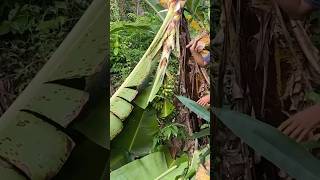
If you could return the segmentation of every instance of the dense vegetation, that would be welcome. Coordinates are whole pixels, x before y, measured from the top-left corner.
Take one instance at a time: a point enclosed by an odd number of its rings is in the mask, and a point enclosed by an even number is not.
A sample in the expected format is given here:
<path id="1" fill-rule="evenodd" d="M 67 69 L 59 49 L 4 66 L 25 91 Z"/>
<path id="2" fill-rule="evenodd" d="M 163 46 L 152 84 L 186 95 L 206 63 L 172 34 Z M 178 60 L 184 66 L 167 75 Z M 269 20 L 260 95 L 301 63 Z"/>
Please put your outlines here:
<path id="1" fill-rule="evenodd" d="M 139 178 L 145 179 L 153 177 L 160 179 L 166 179 L 178 177 L 193 178 L 200 163 L 208 162 L 208 123 L 196 117 L 191 118 L 190 113 L 180 105 L 175 97 L 186 91 L 190 92 L 199 93 L 199 86 L 202 86 L 203 91 L 208 88 L 208 84 L 204 84 L 204 80 L 200 78 L 195 65 L 189 65 L 189 56 L 182 56 L 185 47 L 189 37 L 181 36 L 180 31 L 186 28 L 185 32 L 193 38 L 200 35 L 202 31 L 208 31 L 209 13 L 209 1 L 189 1 L 182 17 L 179 12 L 173 11 L 178 14 L 176 19 L 172 14 L 173 8 L 165 9 L 153 1 L 111 1 L 112 22 L 110 23 L 111 43 L 111 97 L 110 101 L 111 131 L 111 177 L 117 179 L 124 177 L 133 177 L 137 170 L 141 171 Z M 179 84 L 183 76 L 192 77 L 185 80 L 189 83 L 199 79 L 197 86 L 191 84 L 187 86 Z M 162 10 L 168 13 L 166 20 L 158 13 Z M 146 172 L 140 165 L 145 167 L 149 163 L 150 169 Z M 160 161 L 161 156 L 165 156 L 167 163 Z M 181 23 L 180 18 L 186 20 L 188 24 Z M 201 134 L 192 134 L 200 130 Z M 158 162 L 157 169 L 153 161 Z M 187 66 L 182 67 L 183 60 Z M 166 33 L 173 35 L 177 36 L 166 36 Z M 165 40 L 173 37 L 172 41 Z M 168 48 L 172 48 L 168 55 Z M 162 27 L 168 27 L 162 31 Z M 184 26 L 179 29 L 179 25 Z M 173 31 L 169 27 L 174 27 Z M 175 40 L 179 38 L 181 42 Z M 145 64 L 150 63 L 150 67 Z M 123 111 L 118 111 L 122 107 Z M 177 1 L 172 3 L 181 3 Z M 208 168 L 208 164 L 204 165 Z"/>
<path id="2" fill-rule="evenodd" d="M 5 111 L 0 117 L 0 134 L 1 140 L 0 147 L 0 170 L 1 178 L 13 180 L 20 179 L 105 179 L 108 172 L 106 168 L 108 156 L 106 109 L 106 88 L 105 79 L 107 71 L 106 52 L 107 40 L 105 23 L 107 16 L 104 0 L 95 0 L 91 2 L 87 1 L 15 1 L 4 1 L 1 11 L 2 15 L 1 28 L 1 71 L 0 92 L 0 105 L 1 111 Z M 18 93 L 20 95 L 11 103 Z"/>
<path id="3" fill-rule="evenodd" d="M 92 0 L 71 0 L 59 1 L 19 0 L 17 1 L 5 0 L 1 2 L 0 9 L 0 87 L 3 87 L 0 92 L 0 116 L 4 111 L 10 105 L 19 93 L 28 85 L 31 80 L 51 56 L 72 28 L 82 15 Z"/>

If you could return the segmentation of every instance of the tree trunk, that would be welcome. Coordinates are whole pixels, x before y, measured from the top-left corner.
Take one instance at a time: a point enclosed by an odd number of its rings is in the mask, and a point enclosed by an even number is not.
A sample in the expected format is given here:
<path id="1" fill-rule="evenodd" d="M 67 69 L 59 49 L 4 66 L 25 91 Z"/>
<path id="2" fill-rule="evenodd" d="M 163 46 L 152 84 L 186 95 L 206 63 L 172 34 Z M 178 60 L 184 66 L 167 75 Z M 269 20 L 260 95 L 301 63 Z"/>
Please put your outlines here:
<path id="1" fill-rule="evenodd" d="M 224 0 L 223 7 L 225 19 L 224 34 L 224 55 L 221 62 L 220 75 L 224 76 L 225 72 L 232 72 L 229 76 L 220 78 L 219 84 L 224 84 L 229 79 L 232 93 L 231 95 L 232 109 L 241 112 L 248 114 L 275 127 L 278 126 L 291 115 L 310 106 L 310 102 L 305 101 L 305 93 L 320 85 L 319 57 L 317 49 L 311 44 L 307 43 L 309 50 L 303 46 L 306 42 L 310 42 L 309 38 L 300 22 L 290 20 L 280 10 L 276 4 L 268 0 Z M 226 128 L 218 129 L 216 140 L 219 148 L 219 155 L 222 160 L 219 174 L 222 179 L 231 180 L 245 179 L 243 180 L 258 179 L 256 180 L 270 179 L 274 180 L 280 179 L 278 175 L 279 169 L 268 161 L 256 155 L 246 144 L 242 143 L 240 139 L 236 137 Z M 221 87 L 218 97 L 224 95 Z M 294 25 L 298 30 L 293 29 Z"/>

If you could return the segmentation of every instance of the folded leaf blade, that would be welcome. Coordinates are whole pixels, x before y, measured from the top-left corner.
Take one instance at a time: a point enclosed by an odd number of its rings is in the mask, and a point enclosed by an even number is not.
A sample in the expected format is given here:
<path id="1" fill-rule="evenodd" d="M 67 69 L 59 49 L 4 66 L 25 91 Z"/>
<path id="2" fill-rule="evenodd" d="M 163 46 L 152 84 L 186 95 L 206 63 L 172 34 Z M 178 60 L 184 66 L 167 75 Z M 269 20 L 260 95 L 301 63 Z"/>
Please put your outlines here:
<path id="1" fill-rule="evenodd" d="M 74 146 L 74 142 L 65 134 L 49 124 L 38 118 L 26 112 L 19 112 L 14 120 L 9 121 L 2 121 L 1 125 L 0 134 L 1 140 L 0 157 L 15 166 L 26 174 L 31 179 L 42 180 L 40 179 L 52 178 L 60 169 L 70 154 Z M 35 151 L 33 147 L 39 147 L 42 151 Z"/>
<path id="2" fill-rule="evenodd" d="M 301 179 L 316 180 L 320 178 L 320 167 L 319 165 L 320 161 L 314 157 L 306 150 L 301 146 L 291 139 L 284 135 L 279 131 L 271 126 L 260 121 L 254 119 L 247 115 L 228 110 L 222 109 L 216 109 L 215 113 L 219 119 L 237 135 L 243 140 L 250 146 L 266 158 L 271 161 L 280 168 L 286 171 L 291 176 L 297 179 Z"/>
<path id="3" fill-rule="evenodd" d="M 118 97 L 114 97 L 111 102 L 110 107 L 111 112 L 112 112 L 123 121 L 124 120 L 126 119 L 131 112 L 133 108 L 133 105 L 128 102 L 127 101 L 123 99 Z"/>

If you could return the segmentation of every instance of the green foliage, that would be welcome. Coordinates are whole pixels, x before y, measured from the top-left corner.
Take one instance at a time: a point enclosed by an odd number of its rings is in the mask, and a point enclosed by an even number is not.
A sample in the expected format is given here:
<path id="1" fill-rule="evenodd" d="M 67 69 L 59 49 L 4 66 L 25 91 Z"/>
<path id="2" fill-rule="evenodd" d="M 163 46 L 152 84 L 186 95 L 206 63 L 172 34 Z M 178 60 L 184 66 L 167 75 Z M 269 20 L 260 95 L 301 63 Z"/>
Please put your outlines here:
<path id="1" fill-rule="evenodd" d="M 169 115 L 174 114 L 174 107 L 173 103 L 174 95 L 174 85 L 176 77 L 170 74 L 170 70 L 173 71 L 172 69 L 169 69 L 166 74 L 163 84 L 160 89 L 156 97 L 152 102 L 151 105 L 156 109 L 158 113 L 158 117 L 162 119 L 168 117 Z M 171 67 L 176 67 L 173 65 L 171 65 Z"/>
<path id="2" fill-rule="evenodd" d="M 269 125 L 244 114 L 224 109 L 216 109 L 215 113 L 220 120 L 238 136 L 245 142 L 260 154 L 270 161 L 274 163 L 279 168 L 284 170 L 292 177 L 296 179 L 301 179 L 316 180 L 320 178 L 320 169 L 319 165 L 320 161 L 317 159 L 302 146 L 298 144 L 292 139 L 283 134 L 275 128 Z"/>
<path id="3" fill-rule="evenodd" d="M 112 79 L 112 84 L 114 87 L 118 87 L 130 73 L 148 48 L 160 26 L 162 24 L 157 17 L 152 14 L 145 13 L 147 14 L 144 16 L 137 16 L 133 14 L 128 15 L 128 20 L 122 21 L 111 22 L 110 27 L 111 30 L 118 29 L 118 30 L 112 32 L 110 36 L 111 43 L 110 64 L 110 71 Z"/>
<path id="4" fill-rule="evenodd" d="M 152 143 L 152 139 L 159 129 L 157 120 L 156 113 L 152 108 L 144 110 L 139 107 L 135 107 L 135 108 L 129 117 L 125 120 L 126 125 L 120 134 L 112 141 L 111 148 L 118 148 L 124 150 L 134 157 L 139 157 L 147 154 L 151 151 Z"/>
<path id="5" fill-rule="evenodd" d="M 315 103 L 319 104 L 320 102 L 320 94 L 314 91 L 310 92 L 309 91 L 306 95 L 306 98 L 310 100 Z"/>
<path id="6" fill-rule="evenodd" d="M 178 99 L 189 109 L 193 112 L 197 114 L 200 117 L 209 122 L 210 122 L 210 112 L 208 111 L 197 103 L 190 99 L 182 96 L 177 96 Z"/>
<path id="7" fill-rule="evenodd" d="M 197 138 L 201 138 L 207 136 L 211 135 L 210 134 L 210 128 L 205 128 L 203 129 L 202 129 L 198 132 L 194 133 L 192 136 L 192 138 L 196 139 Z"/>
<path id="8" fill-rule="evenodd" d="M 187 136 L 187 134 L 183 125 L 176 123 L 168 123 L 168 124 L 161 128 L 158 133 L 154 136 L 153 141 L 153 148 L 155 149 L 160 145 L 167 144 L 173 138 L 185 139 Z"/>
<path id="9" fill-rule="evenodd" d="M 0 10 L 0 79 L 5 78 L 14 80 L 16 88 L 14 94 L 18 94 L 21 92 L 49 58 L 81 16 L 92 0 L 82 0 L 70 1 L 68 0 L 58 1 L 19 0 L 15 1 L 7 0 L 1 1 Z"/>
<path id="10" fill-rule="evenodd" d="M 119 5 L 118 6 L 118 1 L 116 0 L 110 0 L 110 21 L 112 22 L 119 21 L 121 19 Z"/>
<path id="11" fill-rule="evenodd" d="M 156 152 L 148 155 L 140 159 L 134 161 L 116 170 L 111 172 L 110 176 L 112 180 L 127 180 L 131 179 L 148 180 L 152 179 L 157 180 L 173 180 L 182 175 L 185 171 L 188 166 L 188 162 L 187 159 L 174 166 L 169 168 L 169 166 L 167 163 L 165 154 L 162 152 Z"/>
<path id="12" fill-rule="evenodd" d="M 106 16 L 103 0 L 95 0 L 42 69 L 38 73 L 28 86 L 0 118 L 0 136 L 9 138 L 11 140 L 6 142 L 2 141 L 0 151 L 1 161 L 9 162 L 13 165 L 12 170 L 28 179 L 51 179 L 59 172 L 59 176 L 66 177 L 71 176 L 76 179 L 88 179 L 88 176 L 94 179 L 101 179 L 105 169 L 107 160 L 107 123 L 105 115 L 105 102 L 100 103 L 105 95 L 104 89 L 99 86 L 105 82 L 104 74 L 107 70 L 105 61 L 106 49 L 97 51 L 98 48 L 104 46 L 106 42 L 106 33 L 103 28 Z M 84 131 L 80 127 L 101 127 L 94 130 L 94 137 L 91 131 Z M 100 109 L 95 108 L 92 102 L 102 105 Z M 42 147 L 42 151 L 35 151 L 34 147 Z M 93 118 L 91 111 L 94 107 L 96 111 Z M 68 83 L 57 83 L 65 80 L 68 79 Z M 17 154 L 7 153 L 9 149 Z M 71 78 L 78 77 L 80 82 Z M 71 179 L 69 178 L 58 178 L 61 179 Z M 95 139 L 95 142 L 89 140 Z M 49 123 L 46 119 L 50 119 Z M 19 143 L 19 147 L 15 146 Z M 78 124 L 80 121 L 82 125 Z"/>
<path id="13" fill-rule="evenodd" d="M 116 170 L 111 172 L 110 177 L 110 179 L 117 180 L 121 180 L 138 179 L 145 180 L 154 179 L 162 173 L 167 170 L 167 166 L 166 161 L 164 154 L 160 152 L 156 152 L 142 158 L 134 161 Z"/>

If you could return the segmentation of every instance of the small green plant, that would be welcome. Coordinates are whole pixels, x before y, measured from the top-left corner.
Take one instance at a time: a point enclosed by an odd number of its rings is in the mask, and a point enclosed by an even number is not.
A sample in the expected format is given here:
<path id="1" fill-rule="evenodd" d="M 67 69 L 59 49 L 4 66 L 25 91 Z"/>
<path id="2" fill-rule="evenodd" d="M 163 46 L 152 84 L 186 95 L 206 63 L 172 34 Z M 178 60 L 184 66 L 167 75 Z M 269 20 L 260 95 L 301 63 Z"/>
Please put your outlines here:
<path id="1" fill-rule="evenodd" d="M 159 131 L 155 136 L 153 140 L 153 149 L 155 149 L 160 145 L 166 144 L 167 143 L 174 138 L 184 139 L 187 137 L 185 129 L 183 125 L 176 123 L 170 123 L 159 130 Z"/>

